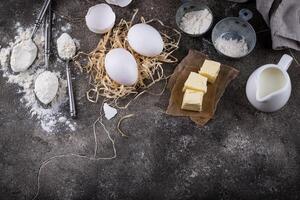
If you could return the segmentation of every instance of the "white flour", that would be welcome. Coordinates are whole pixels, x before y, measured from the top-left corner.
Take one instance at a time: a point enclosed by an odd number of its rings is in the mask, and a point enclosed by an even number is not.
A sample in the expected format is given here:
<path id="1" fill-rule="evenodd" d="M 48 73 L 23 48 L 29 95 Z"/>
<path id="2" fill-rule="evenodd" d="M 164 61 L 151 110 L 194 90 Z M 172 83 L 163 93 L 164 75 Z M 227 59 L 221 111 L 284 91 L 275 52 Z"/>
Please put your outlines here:
<path id="1" fill-rule="evenodd" d="M 17 35 L 14 39 L 14 41 L 9 44 L 9 46 L 0 50 L 0 69 L 3 73 L 3 77 L 8 78 L 7 82 L 15 84 L 19 86 L 19 90 L 16 92 L 24 94 L 20 100 L 23 105 L 28 108 L 33 118 L 36 118 L 44 130 L 49 133 L 57 133 L 60 127 L 72 131 L 76 131 L 76 123 L 72 120 L 68 120 L 62 111 L 61 107 L 67 102 L 67 92 L 66 90 L 67 86 L 67 82 L 61 77 L 60 72 L 52 72 L 58 77 L 59 81 L 59 86 L 57 94 L 55 98 L 52 102 L 48 107 L 44 107 L 40 104 L 36 98 L 34 91 L 34 83 L 39 74 L 47 70 L 42 67 L 43 65 L 43 54 L 44 42 L 43 31 L 38 31 L 34 40 L 39 50 L 37 59 L 33 65 L 27 70 L 16 74 L 12 74 L 9 68 L 9 56 L 11 52 L 12 48 L 16 44 L 29 37 L 31 33 L 31 28 L 23 29 L 18 22 L 15 26 L 16 28 Z"/>
<path id="2" fill-rule="evenodd" d="M 11 55 L 10 62 L 11 69 L 15 72 L 22 72 L 27 70 L 32 64 L 36 58 L 37 54 L 37 50 L 38 50 L 35 44 L 31 39 L 28 39 L 21 42 L 13 47 Z"/>
<path id="3" fill-rule="evenodd" d="M 61 27 L 61 31 L 63 32 L 67 32 L 67 31 L 71 30 L 71 24 L 67 23 L 66 25 Z"/>
<path id="4" fill-rule="evenodd" d="M 244 38 L 240 40 L 234 39 L 236 40 L 230 39 L 229 40 L 222 37 L 220 37 L 215 41 L 215 45 L 217 49 L 225 55 L 232 57 L 241 57 L 247 54 L 248 52 L 248 46 Z"/>
<path id="5" fill-rule="evenodd" d="M 11 51 L 11 47 L 6 47 L 8 48 L 2 48 L 0 51 L 0 66 L 2 66 L 2 68 L 7 68 L 8 66 L 8 59 Z"/>
<path id="6" fill-rule="evenodd" d="M 201 34 L 207 31 L 210 26 L 212 22 L 213 18 L 212 14 L 210 13 L 208 9 L 203 9 L 205 10 L 195 11 L 189 12 L 185 14 L 181 21 L 180 26 L 181 29 L 185 32 L 191 34 Z"/>
<path id="7" fill-rule="evenodd" d="M 57 40 L 57 47 L 58 53 L 60 58 L 65 59 L 71 59 L 76 53 L 76 45 L 74 41 L 70 35 L 66 33 L 63 33 Z"/>
<path id="8" fill-rule="evenodd" d="M 45 71 L 39 75 L 35 81 L 34 91 L 36 95 L 36 96 L 43 104 L 47 105 L 56 97 L 58 90 L 59 86 L 59 82 L 57 77 L 56 74 L 49 71 Z"/>

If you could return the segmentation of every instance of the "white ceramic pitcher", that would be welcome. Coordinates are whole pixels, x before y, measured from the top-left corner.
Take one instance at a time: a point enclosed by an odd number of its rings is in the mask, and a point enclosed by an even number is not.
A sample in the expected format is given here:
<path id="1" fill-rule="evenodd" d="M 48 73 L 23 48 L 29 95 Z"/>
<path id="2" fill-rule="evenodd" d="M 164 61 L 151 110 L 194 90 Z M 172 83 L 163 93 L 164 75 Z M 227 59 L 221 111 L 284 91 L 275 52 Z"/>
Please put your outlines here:
<path id="1" fill-rule="evenodd" d="M 274 112 L 282 108 L 288 101 L 290 97 L 291 93 L 291 83 L 290 78 L 287 71 L 293 60 L 291 56 L 284 54 L 278 64 L 268 64 L 261 67 L 254 71 L 248 80 L 246 88 L 246 94 L 249 101 L 254 107 L 261 111 L 266 112 Z"/>

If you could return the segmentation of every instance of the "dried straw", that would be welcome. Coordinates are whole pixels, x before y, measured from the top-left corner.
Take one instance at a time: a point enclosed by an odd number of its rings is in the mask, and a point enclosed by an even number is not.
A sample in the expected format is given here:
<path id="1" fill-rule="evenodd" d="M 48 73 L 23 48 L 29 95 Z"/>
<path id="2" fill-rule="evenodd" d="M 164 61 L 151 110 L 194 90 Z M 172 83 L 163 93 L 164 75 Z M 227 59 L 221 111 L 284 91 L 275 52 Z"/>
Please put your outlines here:
<path id="1" fill-rule="evenodd" d="M 160 26 L 174 33 L 170 36 L 165 32 L 160 31 L 164 42 L 164 48 L 162 53 L 158 56 L 152 58 L 139 55 L 130 47 L 127 38 L 127 34 L 133 23 L 138 10 L 136 10 L 131 20 L 129 21 L 122 19 L 116 27 L 111 31 L 103 36 L 95 49 L 88 54 L 80 52 L 74 58 L 76 65 L 80 67 L 84 71 L 89 74 L 91 87 L 87 92 L 87 98 L 90 102 L 97 103 L 100 95 L 104 98 L 117 101 L 122 98 L 132 95 L 137 95 L 139 90 L 144 90 L 150 87 L 155 83 L 165 78 L 164 71 L 162 65 L 164 63 L 174 63 L 178 61 L 172 54 L 177 49 L 182 35 L 176 30 L 163 24 L 159 19 L 154 19 L 146 22 L 142 16 L 141 22 L 149 24 L 157 22 Z M 105 56 L 110 50 L 116 48 L 124 48 L 131 52 L 137 61 L 139 74 L 137 83 L 132 86 L 121 85 L 112 80 L 106 73 L 104 65 Z M 82 56 L 87 57 L 88 63 L 84 65 L 81 64 L 80 59 Z"/>

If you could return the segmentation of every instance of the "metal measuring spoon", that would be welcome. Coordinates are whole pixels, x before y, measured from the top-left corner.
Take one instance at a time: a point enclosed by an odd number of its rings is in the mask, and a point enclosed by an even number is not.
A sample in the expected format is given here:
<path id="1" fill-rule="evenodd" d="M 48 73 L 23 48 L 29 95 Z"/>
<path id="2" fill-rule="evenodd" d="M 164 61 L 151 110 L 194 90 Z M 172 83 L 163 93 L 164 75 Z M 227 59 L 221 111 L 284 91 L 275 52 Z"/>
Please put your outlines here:
<path id="1" fill-rule="evenodd" d="M 44 19 L 45 29 L 44 28 L 45 42 L 45 48 L 44 52 L 45 60 L 45 67 L 48 68 L 49 66 L 49 62 L 51 50 L 51 39 L 52 33 L 51 35 L 52 27 L 52 18 L 51 1 L 48 7 L 47 14 Z"/>
<path id="2" fill-rule="evenodd" d="M 53 73 L 49 71 L 45 71 L 39 75 L 35 81 L 35 87 L 34 92 L 35 90 L 36 97 L 44 108 L 48 108 L 50 104 L 55 98 L 57 95 L 59 87 L 59 82 L 57 76 Z M 47 10 L 46 15 L 44 18 L 44 25 L 45 47 L 44 51 L 45 61 L 45 68 L 48 69 L 49 67 L 50 50 L 51 40 L 52 20 L 52 16 L 51 3 L 50 3 Z"/>
<path id="3" fill-rule="evenodd" d="M 38 49 L 36 45 L 33 40 L 35 34 L 42 23 L 47 10 L 51 2 L 51 0 L 46 0 L 43 5 L 35 22 L 35 24 L 32 32 L 29 38 L 25 40 L 24 40 L 19 43 L 15 45 L 12 51 L 10 65 L 11 65 L 11 69 L 15 72 L 21 72 L 25 71 L 32 65 L 36 58 L 37 57 Z"/>
<path id="4" fill-rule="evenodd" d="M 75 55 L 76 53 L 76 46 L 74 41 L 71 37 L 71 36 L 66 33 L 64 33 L 58 38 L 57 42 L 57 46 L 59 57 L 66 62 L 66 70 L 67 78 L 68 90 L 69 98 L 70 114 L 72 118 L 75 118 L 76 116 L 76 111 L 74 95 L 72 84 L 70 68 L 69 67 L 69 63 Z"/>
<path id="5" fill-rule="evenodd" d="M 41 24 L 42 24 L 43 20 L 44 17 L 51 2 L 51 0 L 45 0 L 43 5 L 35 22 L 35 24 L 30 38 L 33 39 L 34 36 Z"/>

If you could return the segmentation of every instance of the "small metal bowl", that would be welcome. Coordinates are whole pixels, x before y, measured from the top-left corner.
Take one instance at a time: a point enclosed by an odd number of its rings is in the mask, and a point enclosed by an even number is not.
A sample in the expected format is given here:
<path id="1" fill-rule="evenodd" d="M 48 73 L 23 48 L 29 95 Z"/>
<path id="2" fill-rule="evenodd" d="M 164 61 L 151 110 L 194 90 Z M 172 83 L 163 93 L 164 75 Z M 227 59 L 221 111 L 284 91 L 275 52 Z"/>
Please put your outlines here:
<path id="1" fill-rule="evenodd" d="M 177 11 L 176 16 L 176 23 L 179 29 L 186 34 L 192 37 L 198 37 L 205 34 L 206 33 L 211 29 L 214 19 L 213 14 L 210 8 L 207 6 L 203 4 L 194 2 L 186 2 L 181 5 Z M 186 32 L 180 28 L 181 21 L 185 14 L 190 12 L 195 11 L 205 10 L 206 8 L 210 13 L 212 16 L 212 21 L 210 25 L 206 31 L 200 34 L 191 34 Z"/>
<path id="2" fill-rule="evenodd" d="M 246 56 L 252 52 L 256 44 L 256 33 L 252 26 L 246 21 L 250 20 L 253 16 L 253 14 L 250 10 L 246 9 L 242 9 L 239 13 L 239 17 L 228 17 L 218 22 L 215 26 L 212 32 L 212 41 L 214 46 L 218 53 L 227 57 L 232 58 L 241 58 Z M 228 39 L 238 40 L 245 39 L 246 42 L 248 47 L 248 51 L 245 55 L 238 57 L 234 57 L 227 55 L 223 54 L 222 52 L 218 50 L 215 44 L 216 40 L 220 37 L 222 37 Z"/>

